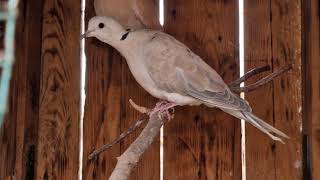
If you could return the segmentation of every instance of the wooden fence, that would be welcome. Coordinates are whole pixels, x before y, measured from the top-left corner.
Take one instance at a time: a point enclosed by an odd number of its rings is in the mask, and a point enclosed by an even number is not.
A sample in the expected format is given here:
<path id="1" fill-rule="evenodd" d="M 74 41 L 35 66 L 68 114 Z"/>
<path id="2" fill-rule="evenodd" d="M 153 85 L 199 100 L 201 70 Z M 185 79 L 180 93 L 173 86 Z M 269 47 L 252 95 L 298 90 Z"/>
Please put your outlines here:
<path id="1" fill-rule="evenodd" d="M 20 2 L 16 42 L 16 60 L 9 98 L 10 102 L 5 123 L 1 130 L 0 139 L 0 179 L 77 179 L 79 167 L 80 135 L 80 34 L 81 0 L 33 0 Z M 246 125 L 245 143 L 246 161 L 246 179 L 270 180 L 275 179 L 287 180 L 304 179 L 320 179 L 320 90 L 319 2 L 310 0 L 244 0 L 245 36 L 245 71 L 261 65 L 269 65 L 273 71 L 288 63 L 292 63 L 294 69 L 264 87 L 244 95 L 256 114 L 291 137 L 284 145 L 273 141 L 253 127 Z M 139 104 L 152 107 L 157 100 L 146 93 L 135 81 L 129 71 L 124 59 L 112 48 L 92 38 L 87 40 L 85 49 L 87 60 L 86 73 L 86 99 L 84 116 L 83 179 L 107 179 L 115 166 L 117 157 L 126 149 L 139 133 L 135 132 L 122 142 L 116 145 L 93 161 L 88 161 L 88 155 L 94 149 L 114 139 L 136 121 L 140 114 L 129 105 L 128 100 L 132 99 Z M 175 119 L 169 122 L 164 128 L 164 143 L 163 176 L 165 180 L 222 179 L 242 179 L 241 144 L 240 121 L 219 110 L 202 107 L 180 107 L 176 109 Z M 239 9 L 237 0 L 214 1 L 210 0 L 165 0 L 165 23 L 162 29 L 184 43 L 200 56 L 221 75 L 227 83 L 239 77 L 239 26 Z M 145 153 L 132 174 L 131 179 L 160 179 L 160 138 L 157 138 L 150 149 Z M 142 27 L 159 28 L 157 21 L 157 2 L 143 4 L 144 0 L 138 0 L 149 13 L 143 15 Z M 93 1 L 86 0 L 86 23 L 94 14 Z"/>

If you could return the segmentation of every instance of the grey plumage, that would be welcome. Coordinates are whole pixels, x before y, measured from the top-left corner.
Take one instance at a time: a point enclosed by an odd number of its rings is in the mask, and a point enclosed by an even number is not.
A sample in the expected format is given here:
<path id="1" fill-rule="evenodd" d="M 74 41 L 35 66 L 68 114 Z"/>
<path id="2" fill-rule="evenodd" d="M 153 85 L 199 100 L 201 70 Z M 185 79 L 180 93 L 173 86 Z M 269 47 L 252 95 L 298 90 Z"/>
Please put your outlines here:
<path id="1" fill-rule="evenodd" d="M 219 74 L 202 60 L 199 56 L 194 53 L 186 46 L 168 34 L 159 31 L 147 30 L 140 30 L 129 32 L 125 30 L 121 25 L 110 17 L 93 17 L 89 22 L 87 37 L 93 36 L 104 42 L 109 44 L 117 49 L 126 59 L 130 69 L 137 82 L 147 91 L 155 97 L 182 105 L 198 105 L 203 104 L 212 107 L 216 107 L 238 118 L 245 120 L 262 131 L 275 140 L 283 142 L 280 137 L 288 138 L 288 136 L 273 127 L 254 115 L 247 101 L 232 93 Z M 105 28 L 99 28 L 99 23 L 103 23 Z M 125 33 L 127 38 L 122 38 Z M 272 133 L 276 134 L 275 137 Z"/>

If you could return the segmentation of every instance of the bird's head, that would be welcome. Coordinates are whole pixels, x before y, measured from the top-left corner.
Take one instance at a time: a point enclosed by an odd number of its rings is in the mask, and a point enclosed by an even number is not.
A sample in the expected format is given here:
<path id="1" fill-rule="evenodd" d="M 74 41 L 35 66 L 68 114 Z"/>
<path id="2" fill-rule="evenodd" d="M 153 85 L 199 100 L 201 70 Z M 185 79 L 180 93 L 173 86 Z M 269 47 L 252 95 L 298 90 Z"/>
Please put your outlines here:
<path id="1" fill-rule="evenodd" d="M 125 33 L 125 30 L 121 24 L 120 24 L 114 19 L 110 17 L 102 16 L 95 16 L 89 20 L 87 31 L 82 35 L 81 36 L 81 40 L 82 38 L 91 37 L 95 37 L 101 41 L 106 42 L 104 43 L 112 44 L 113 41 L 119 41 L 123 33 Z"/>

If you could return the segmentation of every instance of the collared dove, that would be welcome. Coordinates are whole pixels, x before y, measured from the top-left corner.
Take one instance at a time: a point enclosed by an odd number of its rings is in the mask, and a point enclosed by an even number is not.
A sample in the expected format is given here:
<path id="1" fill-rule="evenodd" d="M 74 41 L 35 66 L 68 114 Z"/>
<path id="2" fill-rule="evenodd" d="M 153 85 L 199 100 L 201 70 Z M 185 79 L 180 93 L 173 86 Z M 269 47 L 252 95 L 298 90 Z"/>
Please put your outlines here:
<path id="1" fill-rule="evenodd" d="M 199 56 L 194 53 L 185 45 L 166 33 L 159 31 L 145 29 L 141 30 L 125 30 L 117 21 L 110 17 L 101 16 L 97 16 L 90 19 L 86 33 L 82 35 L 82 38 L 87 37 L 95 37 L 101 41 L 110 45 L 116 49 L 125 57 L 131 72 L 138 83 L 148 92 L 153 96 L 160 99 L 168 101 L 172 103 L 164 107 L 169 108 L 178 105 L 198 105 L 203 104 L 210 107 L 216 107 L 240 119 L 243 119 L 251 124 L 269 136 L 274 140 L 283 142 L 280 137 L 289 138 L 287 135 L 268 124 L 253 114 L 248 102 L 231 92 L 226 84 L 216 71 L 204 62 Z"/>

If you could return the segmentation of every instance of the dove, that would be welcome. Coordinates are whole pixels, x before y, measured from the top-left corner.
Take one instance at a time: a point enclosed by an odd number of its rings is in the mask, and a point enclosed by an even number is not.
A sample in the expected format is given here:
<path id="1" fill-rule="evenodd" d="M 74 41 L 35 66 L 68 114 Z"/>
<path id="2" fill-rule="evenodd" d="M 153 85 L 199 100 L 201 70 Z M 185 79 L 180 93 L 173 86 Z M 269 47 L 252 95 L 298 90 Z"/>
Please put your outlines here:
<path id="1" fill-rule="evenodd" d="M 112 0 L 94 0 L 94 8 L 97 15 L 102 16 L 108 16 L 113 18 L 119 22 L 122 26 L 137 29 L 143 28 L 147 26 L 151 26 L 159 30 L 161 26 L 158 17 L 158 13 L 157 8 L 158 4 L 156 1 L 144 0 L 116 0 L 118 1 Z M 121 13 L 119 13 L 119 9 L 121 9 Z"/>
<path id="2" fill-rule="evenodd" d="M 148 29 L 132 30 L 124 28 L 121 24 L 111 17 L 103 16 L 95 16 L 89 20 L 87 31 L 80 38 L 94 37 L 101 41 L 110 45 L 116 49 L 126 60 L 130 70 L 136 81 L 151 95 L 169 103 L 158 103 L 154 110 L 163 111 L 167 110 L 176 106 L 193 105 L 204 105 L 217 108 L 235 117 L 246 121 L 266 134 L 274 140 L 284 143 L 281 138 L 289 138 L 286 134 L 273 127 L 252 113 L 252 110 L 248 102 L 232 92 L 217 72 L 207 64 L 197 55 L 190 50 L 187 46 L 180 42 L 170 35 L 160 31 Z"/>

